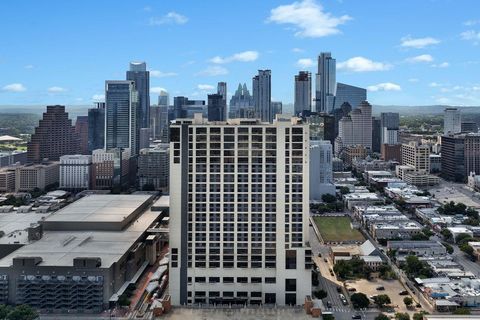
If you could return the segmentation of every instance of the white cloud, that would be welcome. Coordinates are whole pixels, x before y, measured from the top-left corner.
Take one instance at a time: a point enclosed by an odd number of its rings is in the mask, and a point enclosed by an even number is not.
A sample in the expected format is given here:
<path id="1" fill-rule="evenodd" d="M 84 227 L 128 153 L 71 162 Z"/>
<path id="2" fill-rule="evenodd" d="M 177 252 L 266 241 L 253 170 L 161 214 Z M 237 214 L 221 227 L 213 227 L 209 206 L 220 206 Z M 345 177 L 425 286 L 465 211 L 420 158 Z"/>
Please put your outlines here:
<path id="1" fill-rule="evenodd" d="M 305 51 L 304 49 L 298 48 L 294 48 L 293 47 L 292 52 L 297 53 L 301 53 Z"/>
<path id="2" fill-rule="evenodd" d="M 224 75 L 228 74 L 228 70 L 226 68 L 219 66 L 208 66 L 207 68 L 195 74 L 197 76 L 215 76 Z"/>
<path id="3" fill-rule="evenodd" d="M 410 36 L 406 36 L 401 39 L 401 46 L 403 47 L 412 48 L 416 48 L 418 49 L 433 45 L 440 43 L 440 42 L 441 41 L 431 37 L 417 38 L 413 38 Z"/>
<path id="4" fill-rule="evenodd" d="M 105 95 L 103 94 L 94 94 L 91 99 L 94 101 L 101 102 L 105 101 Z"/>
<path id="5" fill-rule="evenodd" d="M 384 83 L 380 83 L 375 85 L 368 86 L 367 89 L 368 90 L 373 92 L 380 91 L 401 91 L 401 89 L 400 85 L 394 83 L 388 82 Z"/>
<path id="6" fill-rule="evenodd" d="M 443 87 L 444 85 L 445 84 L 441 84 L 436 82 L 431 82 L 429 85 L 429 87 Z"/>
<path id="7" fill-rule="evenodd" d="M 391 69 L 392 65 L 380 62 L 375 62 L 369 59 L 360 56 L 358 57 L 354 57 L 347 60 L 343 62 L 337 63 L 337 68 L 340 70 L 344 70 L 354 72 L 360 72 L 379 71 L 383 71 Z"/>
<path id="8" fill-rule="evenodd" d="M 449 67 L 449 63 L 447 62 L 443 62 L 439 64 L 433 64 L 430 66 L 437 68 L 445 68 Z"/>
<path id="9" fill-rule="evenodd" d="M 67 89 L 58 86 L 54 86 L 49 88 L 46 90 L 50 93 L 59 93 L 67 91 L 65 90 Z"/>
<path id="10" fill-rule="evenodd" d="M 310 67 L 314 65 L 314 61 L 312 59 L 308 58 L 302 58 L 297 61 L 297 65 L 302 68 L 306 68 Z"/>
<path id="11" fill-rule="evenodd" d="M 151 87 L 150 89 L 150 93 L 156 94 L 158 95 L 163 92 L 167 92 L 167 90 L 165 88 L 161 87 Z"/>
<path id="12" fill-rule="evenodd" d="M 152 77 L 156 77 L 160 78 L 165 77 L 170 77 L 177 76 L 178 74 L 174 72 L 164 72 L 157 70 L 150 70 L 149 72 Z"/>
<path id="13" fill-rule="evenodd" d="M 468 20 L 463 23 L 466 26 L 473 26 L 479 24 L 480 24 L 480 20 Z"/>
<path id="14" fill-rule="evenodd" d="M 19 83 L 14 83 L 6 85 L 2 88 L 3 91 L 12 92 L 23 92 L 27 90 L 25 86 L 23 84 Z"/>
<path id="15" fill-rule="evenodd" d="M 197 87 L 200 91 L 201 90 L 210 91 L 214 89 L 215 87 L 211 85 L 205 84 L 201 84 L 197 85 Z"/>
<path id="16" fill-rule="evenodd" d="M 411 78 L 409 79 L 408 80 L 408 81 L 414 83 L 419 82 L 419 79 L 417 78 Z"/>
<path id="17" fill-rule="evenodd" d="M 27 69 L 32 69 L 35 67 L 33 65 L 29 64 L 30 65 L 25 65 L 24 68 Z"/>
<path id="18" fill-rule="evenodd" d="M 161 17 L 151 17 L 149 22 L 152 26 L 168 24 L 180 24 L 178 25 L 184 24 L 188 22 L 188 18 L 185 16 L 172 11 Z"/>
<path id="19" fill-rule="evenodd" d="M 236 61 L 243 62 L 247 62 L 254 61 L 258 59 L 259 53 L 256 51 L 243 51 L 245 52 L 236 53 L 230 56 L 226 57 L 223 58 L 219 56 L 215 56 L 214 58 L 210 59 L 210 62 L 218 64 L 222 64 Z"/>
<path id="20" fill-rule="evenodd" d="M 446 104 L 450 103 L 450 99 L 449 99 L 445 97 L 438 97 L 436 100 L 436 102 L 442 104 Z"/>
<path id="21" fill-rule="evenodd" d="M 474 30 L 467 30 L 469 31 L 462 32 L 460 35 L 462 39 L 468 41 L 472 41 L 475 45 L 479 44 L 480 40 L 480 31 L 478 32 Z"/>
<path id="22" fill-rule="evenodd" d="M 314 38 L 323 37 L 340 33 L 339 26 L 352 19 L 349 15 L 345 15 L 338 17 L 332 16 L 332 13 L 324 12 L 322 6 L 313 0 L 304 0 L 300 2 L 293 2 L 292 4 L 282 5 L 272 9 L 270 13 L 270 17 L 266 21 L 281 24 L 290 24 L 295 26 L 295 36 L 302 37 L 310 37 Z"/>
<path id="23" fill-rule="evenodd" d="M 434 60 L 432 56 L 429 54 L 424 54 L 420 55 L 406 59 L 406 61 L 412 63 L 427 62 L 431 62 Z"/>

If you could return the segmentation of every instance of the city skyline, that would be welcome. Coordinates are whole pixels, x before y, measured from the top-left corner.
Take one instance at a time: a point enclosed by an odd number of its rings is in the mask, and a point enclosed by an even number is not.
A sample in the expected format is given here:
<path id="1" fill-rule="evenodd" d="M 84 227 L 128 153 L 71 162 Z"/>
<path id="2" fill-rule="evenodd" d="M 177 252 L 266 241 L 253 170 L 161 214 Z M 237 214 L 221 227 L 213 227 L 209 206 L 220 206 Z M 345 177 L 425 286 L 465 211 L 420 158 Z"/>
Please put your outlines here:
<path id="1" fill-rule="evenodd" d="M 318 53 L 328 51 L 337 61 L 337 81 L 368 89 L 369 100 L 372 104 L 393 105 L 429 105 L 433 104 L 480 105 L 480 83 L 475 78 L 480 66 L 476 53 L 480 39 L 478 16 L 473 13 L 478 4 L 473 1 L 464 1 L 461 6 L 448 1 L 436 1 L 433 9 L 430 2 L 416 3 L 413 11 L 409 3 L 393 3 L 385 7 L 379 2 L 368 7 L 352 1 L 331 2 L 306 0 L 302 1 L 266 1 L 253 6 L 248 3 L 230 3 L 210 2 L 199 8 L 188 2 L 180 3 L 169 2 L 160 4 L 149 1 L 116 4 L 113 10 L 110 2 L 50 2 L 58 11 L 32 1 L 1 4 L 0 22 L 11 31 L 3 36 L 0 57 L 0 105 L 62 104 L 71 105 L 89 105 L 103 98 L 104 80 L 123 79 L 131 61 L 145 61 L 150 72 L 152 102 L 156 101 L 162 87 L 172 96 L 184 95 L 195 99 L 206 99 L 208 93 L 214 93 L 217 81 L 229 83 L 228 101 L 239 83 L 246 82 L 251 91 L 250 80 L 260 69 L 272 69 L 272 101 L 294 102 L 293 76 L 302 70 L 315 74 Z M 241 26 L 230 23 L 229 14 L 211 16 L 211 12 L 225 11 L 243 17 Z M 188 44 L 180 49 L 174 45 L 180 38 Z M 392 24 L 393 12 L 401 25 Z M 208 40 L 210 33 L 215 34 L 215 41 Z M 421 22 L 428 14 L 428 25 Z M 299 19 L 300 12 L 306 19 Z M 104 32 L 92 32 L 100 28 Z M 227 41 L 229 46 L 220 46 Z"/>

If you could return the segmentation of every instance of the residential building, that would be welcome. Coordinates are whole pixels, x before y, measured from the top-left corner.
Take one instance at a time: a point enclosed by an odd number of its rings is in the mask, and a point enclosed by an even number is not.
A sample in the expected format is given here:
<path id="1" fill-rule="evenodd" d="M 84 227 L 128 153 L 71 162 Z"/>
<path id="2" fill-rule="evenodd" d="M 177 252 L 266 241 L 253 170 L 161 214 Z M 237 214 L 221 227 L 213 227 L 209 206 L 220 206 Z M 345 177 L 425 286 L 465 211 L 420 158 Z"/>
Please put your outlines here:
<path id="1" fill-rule="evenodd" d="M 59 162 L 47 161 L 43 161 L 42 163 L 30 164 L 15 167 L 15 192 L 27 192 L 35 190 L 35 189 L 44 190 L 49 187 L 52 187 L 59 182 Z"/>
<path id="2" fill-rule="evenodd" d="M 331 143 L 328 141 L 310 140 L 310 200 L 322 201 L 322 194 L 331 194 L 335 195 L 335 187 L 333 183 L 333 179 L 332 162 L 333 152 Z"/>
<path id="3" fill-rule="evenodd" d="M 225 121 L 226 119 L 226 100 L 224 100 L 224 98 L 222 94 L 208 94 L 208 121 Z"/>
<path id="4" fill-rule="evenodd" d="M 79 150 L 79 136 L 75 133 L 75 129 L 72 125 L 72 121 L 68 118 L 68 114 L 65 110 L 65 106 L 57 105 L 47 106 L 47 111 L 43 113 L 43 116 L 31 137 L 30 141 L 27 145 L 27 158 L 28 162 L 41 163 L 45 158 L 54 161 L 58 161 L 60 156 L 68 154 L 76 154 Z"/>
<path id="5" fill-rule="evenodd" d="M 160 105 L 156 106 L 151 106 L 150 110 L 151 118 L 151 130 L 153 139 L 162 141 L 164 143 L 168 143 L 169 122 L 168 113 L 168 105 Z"/>
<path id="6" fill-rule="evenodd" d="M 258 70 L 258 75 L 254 76 L 252 81 L 254 108 L 257 118 L 261 119 L 261 121 L 266 122 L 273 123 L 274 114 L 271 103 L 271 70 Z"/>
<path id="7" fill-rule="evenodd" d="M 88 116 L 77 116 L 77 118 L 75 124 L 75 131 L 78 136 L 79 140 L 79 153 L 84 155 L 89 154 L 88 147 Z"/>
<path id="8" fill-rule="evenodd" d="M 303 111 L 311 111 L 312 93 L 311 73 L 307 71 L 301 71 L 295 76 L 294 87 L 295 91 L 294 100 L 294 113 L 297 117 L 305 112 Z"/>
<path id="9" fill-rule="evenodd" d="M 318 68 L 316 76 L 315 108 L 316 113 L 317 112 L 329 113 L 333 112 L 336 93 L 336 60 L 332 58 L 331 53 L 329 52 L 322 52 L 318 57 Z"/>
<path id="10" fill-rule="evenodd" d="M 158 237 L 151 237 L 149 241 L 145 241 L 151 229 L 162 219 L 165 213 L 148 210 L 152 200 L 151 195 L 91 195 L 82 198 L 43 219 L 42 228 L 32 227 L 22 233 L 32 237 L 32 241 L 23 243 L 21 247 L 0 259 L 0 292 L 5 293 L 0 296 L 0 303 L 16 305 L 25 304 L 48 313 L 100 313 L 118 303 L 118 298 L 131 283 L 135 284 L 140 276 L 150 264 L 149 255 L 156 254 L 159 243 Z M 47 215 L 35 213 L 31 220 L 35 223 Z M 32 214 L 21 214 L 26 217 Z"/>
<path id="11" fill-rule="evenodd" d="M 461 133 L 461 114 L 459 109 L 455 108 L 446 108 L 444 111 L 444 135 L 449 135 Z"/>
<path id="12" fill-rule="evenodd" d="M 359 107 L 360 103 L 367 100 L 367 91 L 366 89 L 350 85 L 338 82 L 336 85 L 336 93 L 334 107 L 334 111 L 341 108 L 344 103 L 347 103 L 353 108 Z"/>
<path id="13" fill-rule="evenodd" d="M 277 120 L 272 124 L 250 119 L 232 119 L 224 123 L 208 123 L 199 115 L 192 120 L 178 120 L 171 125 L 170 162 L 170 251 L 169 288 L 173 305 L 204 303 L 216 304 L 233 303 L 292 305 L 303 305 L 306 296 L 311 295 L 311 250 L 308 245 L 309 185 L 309 134 L 307 125 L 299 124 L 297 118 L 283 119 L 277 116 Z"/>
<path id="14" fill-rule="evenodd" d="M 92 159 L 92 155 L 66 155 L 61 157 L 60 158 L 60 179 L 59 187 L 62 189 L 73 190 L 75 191 L 89 189 L 91 185 L 90 183 L 91 179 Z"/>
<path id="15" fill-rule="evenodd" d="M 4 192 L 7 193 L 11 192 L 15 192 L 15 168 L 13 167 L 3 167 L 1 168 L 0 169 L 0 192 Z"/>
<path id="16" fill-rule="evenodd" d="M 230 107 L 229 118 L 255 118 L 254 103 L 253 98 L 250 94 L 245 83 L 244 82 L 243 86 L 239 83 L 238 87 L 230 101 Z"/>
<path id="17" fill-rule="evenodd" d="M 133 81 L 135 84 L 135 89 L 138 95 L 138 101 L 136 111 L 136 123 L 139 128 L 146 128 L 150 127 L 150 90 L 149 71 L 146 70 L 146 62 L 130 62 L 130 70 L 126 72 L 126 80 Z"/>
<path id="18" fill-rule="evenodd" d="M 169 185 L 169 144 L 165 144 L 161 143 L 151 148 L 141 149 L 138 161 L 138 171 L 137 173 L 139 181 L 139 185 L 142 189 L 147 185 L 152 185 L 157 190 L 168 191 Z"/>
<path id="19" fill-rule="evenodd" d="M 407 144 L 402 144 L 401 150 L 402 160 L 402 165 L 412 166 L 415 172 L 430 173 L 430 160 L 429 156 L 431 151 L 427 145 L 421 145 L 415 142 L 411 142 Z"/>
<path id="20" fill-rule="evenodd" d="M 130 149 L 133 155 L 137 155 L 139 147 L 139 125 L 137 122 L 138 95 L 136 90 L 134 81 L 106 81 L 105 86 L 106 93 L 105 97 L 106 101 L 105 128 L 105 149 L 119 148 Z"/>
<path id="21" fill-rule="evenodd" d="M 344 148 L 342 156 L 344 163 L 348 166 L 352 166 L 353 164 L 356 160 L 365 159 L 367 156 L 367 149 L 362 145 L 352 145 L 345 148 Z"/>
<path id="22" fill-rule="evenodd" d="M 105 102 L 97 102 L 95 108 L 88 109 L 88 150 L 90 154 L 94 150 L 104 148 L 105 144 Z"/>

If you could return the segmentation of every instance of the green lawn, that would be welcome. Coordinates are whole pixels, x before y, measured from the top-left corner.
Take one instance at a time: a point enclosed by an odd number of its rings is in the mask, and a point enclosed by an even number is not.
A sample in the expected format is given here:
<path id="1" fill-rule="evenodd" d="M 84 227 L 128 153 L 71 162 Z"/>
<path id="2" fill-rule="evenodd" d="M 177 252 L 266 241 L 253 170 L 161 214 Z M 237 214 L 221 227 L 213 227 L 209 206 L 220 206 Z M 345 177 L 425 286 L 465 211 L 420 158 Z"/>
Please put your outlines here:
<path id="1" fill-rule="evenodd" d="M 352 229 L 350 223 L 351 223 L 350 218 L 346 217 L 329 217 L 314 217 L 315 224 L 320 232 L 322 237 L 325 242 L 353 241 L 363 241 L 364 239 L 363 235 L 356 229 Z"/>

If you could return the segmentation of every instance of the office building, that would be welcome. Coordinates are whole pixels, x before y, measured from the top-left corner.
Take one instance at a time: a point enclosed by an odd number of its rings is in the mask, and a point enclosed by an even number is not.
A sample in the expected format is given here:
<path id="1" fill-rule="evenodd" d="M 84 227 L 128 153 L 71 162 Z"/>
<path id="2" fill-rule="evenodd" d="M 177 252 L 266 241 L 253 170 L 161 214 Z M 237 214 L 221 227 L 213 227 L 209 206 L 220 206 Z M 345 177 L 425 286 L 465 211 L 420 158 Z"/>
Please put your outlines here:
<path id="1" fill-rule="evenodd" d="M 318 57 L 318 70 L 316 76 L 316 89 L 315 100 L 316 112 L 330 113 L 333 111 L 336 92 L 336 60 L 332 58 L 330 52 L 322 52 Z"/>
<path id="2" fill-rule="evenodd" d="M 226 106 L 225 102 L 226 102 L 221 94 L 208 94 L 208 121 L 225 121 L 226 119 Z"/>
<path id="3" fill-rule="evenodd" d="M 130 165 L 131 153 L 129 149 L 124 149 L 117 148 L 108 150 L 100 149 L 94 150 L 92 154 L 92 173 L 91 177 L 92 189 L 102 190 L 103 189 L 120 189 L 128 185 L 131 180 Z"/>
<path id="4" fill-rule="evenodd" d="M 387 144 L 382 144 L 381 147 L 381 159 L 385 161 L 395 161 L 401 163 L 401 144 L 395 144 L 391 145 Z"/>
<path id="5" fill-rule="evenodd" d="M 47 106 L 47 111 L 43 113 L 43 116 L 31 137 L 31 141 L 27 145 L 27 158 L 28 162 L 40 163 L 45 159 L 54 161 L 58 161 L 61 155 L 76 154 L 79 152 L 79 139 L 72 124 L 72 121 L 68 118 L 68 114 L 65 110 L 65 106 L 57 105 L 52 106 Z"/>
<path id="6" fill-rule="evenodd" d="M 139 186 L 144 190 L 146 185 L 153 186 L 155 190 L 168 191 L 169 183 L 169 144 L 165 144 L 161 143 L 151 148 L 141 149 L 138 161 L 138 171 L 137 173 L 139 181 Z"/>
<path id="7" fill-rule="evenodd" d="M 6 256 L 0 259 L 0 292 L 6 293 L 0 297 L 0 302 L 15 305 L 25 304 L 46 313 L 99 313 L 116 304 L 119 297 L 131 282 L 135 283 L 149 265 L 149 255 L 153 252 L 156 256 L 156 248 L 159 242 L 158 237 L 149 242 L 145 241 L 151 228 L 163 217 L 164 213 L 148 210 L 152 202 L 151 195 L 90 195 L 73 202 L 42 221 L 43 228 L 31 228 L 35 238 Z"/>
<path id="8" fill-rule="evenodd" d="M 353 166 L 354 162 L 358 160 L 362 160 L 366 158 L 368 154 L 368 150 L 362 145 L 351 145 L 346 147 L 345 147 L 341 155 L 345 165 L 349 167 Z"/>
<path id="9" fill-rule="evenodd" d="M 255 116 L 254 103 L 253 98 L 250 94 L 245 83 L 244 82 L 243 86 L 239 83 L 238 87 L 234 94 L 230 100 L 230 105 L 229 118 L 254 118 Z"/>
<path id="10" fill-rule="evenodd" d="M 85 154 L 85 155 L 89 153 L 88 148 L 88 116 L 77 116 L 77 119 L 75 123 L 75 131 L 78 136 L 79 140 L 79 153 L 81 154 Z"/>
<path id="11" fill-rule="evenodd" d="M 399 118 L 399 114 L 391 112 L 384 112 L 386 113 L 381 113 L 380 117 L 381 127 L 381 144 L 397 144 L 398 142 Z"/>
<path id="12" fill-rule="evenodd" d="M 322 201 L 322 194 L 330 194 L 335 195 L 335 186 L 333 183 L 333 171 L 332 164 L 333 152 L 331 143 L 328 141 L 310 140 L 310 170 L 309 174 L 310 184 L 310 200 Z"/>
<path id="13" fill-rule="evenodd" d="M 94 150 L 104 148 L 105 142 L 105 102 L 97 102 L 95 108 L 88 109 L 88 150 L 90 154 Z"/>
<path id="14" fill-rule="evenodd" d="M 305 112 L 303 111 L 311 111 L 312 93 L 311 73 L 307 71 L 301 71 L 295 76 L 294 87 L 295 92 L 294 99 L 294 113 L 297 117 Z"/>
<path id="15" fill-rule="evenodd" d="M 274 117 L 277 115 L 281 115 L 283 111 L 283 105 L 281 101 L 272 101 L 271 104 L 271 106 Z"/>
<path id="16" fill-rule="evenodd" d="M 4 168 L 0 168 L 0 192 L 4 192 L 8 193 L 11 192 L 15 192 L 15 168 L 13 167 L 2 167 Z"/>
<path id="17" fill-rule="evenodd" d="M 76 191 L 90 189 L 92 162 L 92 155 L 66 155 L 61 157 L 60 158 L 60 179 L 59 188 L 64 189 Z"/>
<path id="18" fill-rule="evenodd" d="M 178 97 L 174 97 L 174 102 L 173 119 L 182 118 L 193 118 L 194 114 L 198 113 L 202 113 L 202 114 L 206 119 L 208 116 L 208 108 L 205 104 L 205 100 L 190 100 L 189 98 L 181 96 L 176 96 Z"/>
<path id="19" fill-rule="evenodd" d="M 462 121 L 461 124 L 461 132 L 464 133 L 478 133 L 478 127 L 476 122 L 472 121 Z"/>
<path id="20" fill-rule="evenodd" d="M 10 166 L 17 163 L 20 164 L 25 164 L 27 161 L 27 152 L 25 151 L 6 151 L 4 152 L 0 152 L 0 168 L 3 167 Z"/>
<path id="21" fill-rule="evenodd" d="M 173 305 L 208 303 L 303 305 L 306 296 L 311 294 L 311 250 L 308 244 L 309 188 L 309 140 L 308 125 L 297 124 L 297 119 L 279 119 L 270 125 L 257 119 L 232 119 L 225 123 L 208 123 L 199 115 L 192 120 L 178 120 L 171 125 L 170 160 L 170 250 L 169 288 Z"/>
<path id="22" fill-rule="evenodd" d="M 412 141 L 407 144 L 402 144 L 401 151 L 402 161 L 402 165 L 410 166 L 413 167 L 415 172 L 430 173 L 430 163 L 429 158 L 430 150 L 428 145 L 422 145 Z"/>
<path id="23" fill-rule="evenodd" d="M 169 106 L 169 95 L 167 91 L 163 90 L 162 89 L 158 97 L 158 106 Z"/>
<path id="24" fill-rule="evenodd" d="M 310 140 L 324 140 L 329 141 L 333 148 L 335 137 L 335 120 L 333 115 L 312 113 L 309 116 L 305 118 L 305 122 L 309 125 L 310 135 Z"/>
<path id="25" fill-rule="evenodd" d="M 444 111 L 444 135 L 455 134 L 461 133 L 461 115 L 460 111 L 456 108 L 446 108 Z"/>
<path id="26" fill-rule="evenodd" d="M 227 83 L 225 82 L 218 82 L 217 85 L 217 94 L 221 95 L 223 100 L 223 104 L 225 105 L 225 112 L 226 114 L 227 98 Z"/>
<path id="27" fill-rule="evenodd" d="M 252 81 L 254 108 L 257 118 L 261 119 L 261 121 L 266 122 L 273 123 L 274 114 L 271 103 L 271 70 L 258 70 L 258 75 L 254 76 Z"/>
<path id="28" fill-rule="evenodd" d="M 126 74 L 126 80 L 135 82 L 135 89 L 138 95 L 138 102 L 136 112 L 136 120 L 138 128 L 148 128 L 150 125 L 150 92 L 149 71 L 146 70 L 146 62 L 130 62 L 130 70 Z"/>
<path id="29" fill-rule="evenodd" d="M 134 81 L 106 81 L 105 85 L 106 95 L 105 93 L 106 105 L 105 149 L 121 148 L 126 149 L 130 149 L 133 155 L 137 155 L 139 146 L 139 129 L 137 121 L 138 95 L 136 90 Z"/>
<path id="30" fill-rule="evenodd" d="M 360 145 L 369 150 L 372 150 L 372 107 L 366 100 L 360 104 L 358 108 L 352 110 L 348 116 L 342 118 L 339 123 L 339 134 L 335 142 L 335 148 L 336 154 L 339 154 L 344 147 Z"/>
<path id="31" fill-rule="evenodd" d="M 379 153 L 381 150 L 381 137 L 382 139 L 381 121 L 380 119 L 376 117 L 372 117 L 372 151 L 375 152 Z"/>
<path id="32" fill-rule="evenodd" d="M 441 146 L 442 150 L 441 155 L 441 164 L 442 170 L 441 174 L 445 179 L 453 181 L 462 182 L 465 180 L 467 175 L 465 165 L 465 135 L 451 135 L 447 136 L 442 136 L 441 141 Z"/>
<path id="33" fill-rule="evenodd" d="M 164 143 L 168 143 L 169 129 L 169 120 L 168 116 L 169 114 L 168 105 L 160 105 L 156 106 L 151 106 L 151 133 L 154 140 L 159 140 Z"/>
<path id="34" fill-rule="evenodd" d="M 334 107 L 334 111 L 340 108 L 344 103 L 348 103 L 353 108 L 358 107 L 362 101 L 367 101 L 367 91 L 366 89 L 350 85 L 338 82 L 336 85 L 336 91 Z"/>
<path id="35" fill-rule="evenodd" d="M 59 183 L 59 162 L 49 161 L 43 161 L 42 163 L 30 164 L 15 167 L 15 192 L 29 192 L 36 189 L 43 190 L 54 187 Z"/>
<path id="36" fill-rule="evenodd" d="M 148 148 L 150 144 L 151 128 L 140 128 L 139 135 L 139 149 Z"/>
<path id="37" fill-rule="evenodd" d="M 466 181 L 467 176 L 471 173 L 480 174 L 480 134 L 476 134 L 470 133 L 472 134 L 466 134 L 464 142 L 465 143 L 464 147 L 465 157 L 464 155 L 465 161 L 465 174 L 464 181 Z"/>
<path id="38" fill-rule="evenodd" d="M 338 136 L 339 132 L 339 123 L 342 118 L 348 116 L 349 114 L 352 110 L 352 106 L 348 102 L 344 102 L 339 108 L 333 110 L 332 114 L 334 118 L 335 138 Z"/>

